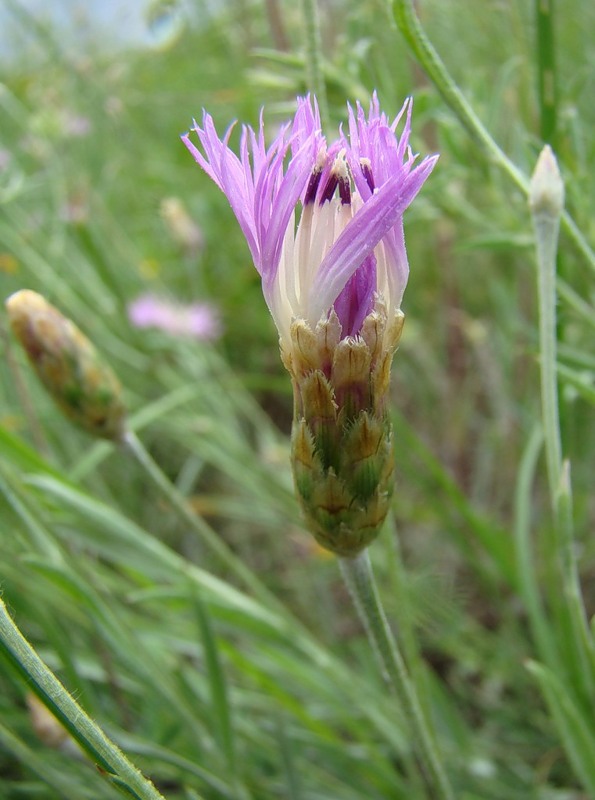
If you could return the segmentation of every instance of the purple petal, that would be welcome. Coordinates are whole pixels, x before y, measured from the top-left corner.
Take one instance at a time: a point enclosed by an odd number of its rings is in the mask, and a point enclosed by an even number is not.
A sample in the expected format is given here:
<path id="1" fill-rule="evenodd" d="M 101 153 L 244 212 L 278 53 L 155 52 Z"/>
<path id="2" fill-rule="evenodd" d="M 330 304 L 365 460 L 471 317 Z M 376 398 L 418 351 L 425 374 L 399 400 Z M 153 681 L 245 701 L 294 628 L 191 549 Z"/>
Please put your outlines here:
<path id="1" fill-rule="evenodd" d="M 355 336 L 361 329 L 365 317 L 372 311 L 377 284 L 376 267 L 376 259 L 373 254 L 368 256 L 351 277 L 335 301 L 334 308 L 342 327 L 342 338 L 349 336 Z"/>
<path id="2" fill-rule="evenodd" d="M 310 291 L 308 308 L 312 321 L 318 321 L 325 311 L 330 308 L 355 271 L 393 227 L 419 191 L 437 160 L 437 156 L 426 159 L 403 180 L 402 175 L 396 175 L 384 184 L 357 212 L 336 240 L 321 264 Z"/>

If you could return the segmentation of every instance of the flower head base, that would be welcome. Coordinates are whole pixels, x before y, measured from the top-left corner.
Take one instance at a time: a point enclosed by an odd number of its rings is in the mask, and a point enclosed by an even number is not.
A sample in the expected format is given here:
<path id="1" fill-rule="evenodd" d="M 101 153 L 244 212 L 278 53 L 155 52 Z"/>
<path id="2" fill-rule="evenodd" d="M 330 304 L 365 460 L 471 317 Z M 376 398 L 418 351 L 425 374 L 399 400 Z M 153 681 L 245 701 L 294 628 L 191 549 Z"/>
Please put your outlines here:
<path id="1" fill-rule="evenodd" d="M 294 383 L 295 409 L 292 454 L 296 485 L 310 528 L 320 543 L 343 556 L 355 555 L 376 536 L 385 517 L 392 488 L 392 435 L 386 412 L 391 360 L 399 340 L 403 317 L 400 306 L 409 273 L 403 233 L 403 214 L 433 169 L 437 156 L 417 161 L 409 146 L 412 102 L 408 100 L 395 120 L 389 123 L 374 94 L 367 117 L 361 106 L 349 109 L 348 136 L 341 131 L 337 140 L 329 144 L 322 134 L 316 99 L 300 98 L 294 119 L 282 127 L 267 149 L 262 118 L 258 131 L 243 127 L 238 158 L 228 145 L 232 128 L 220 139 L 208 114 L 193 129 L 201 147 L 195 146 L 188 133 L 182 139 L 198 163 L 225 193 L 245 235 L 262 283 L 264 296 L 279 331 L 282 358 Z M 400 138 L 395 130 L 403 118 L 404 122 Z"/>
<path id="2" fill-rule="evenodd" d="M 383 303 L 377 299 L 374 309 L 364 320 L 359 337 L 340 338 L 341 326 L 334 310 L 327 321 L 320 322 L 314 330 L 303 320 L 294 321 L 291 332 L 293 345 L 289 351 L 282 349 L 282 359 L 292 377 L 294 389 L 294 419 L 292 435 L 292 463 L 297 494 L 310 530 L 320 545 L 342 556 L 354 556 L 377 536 L 387 514 L 393 489 L 393 455 L 392 432 L 387 410 L 391 361 L 401 335 L 404 315 L 398 310 L 389 321 Z"/>

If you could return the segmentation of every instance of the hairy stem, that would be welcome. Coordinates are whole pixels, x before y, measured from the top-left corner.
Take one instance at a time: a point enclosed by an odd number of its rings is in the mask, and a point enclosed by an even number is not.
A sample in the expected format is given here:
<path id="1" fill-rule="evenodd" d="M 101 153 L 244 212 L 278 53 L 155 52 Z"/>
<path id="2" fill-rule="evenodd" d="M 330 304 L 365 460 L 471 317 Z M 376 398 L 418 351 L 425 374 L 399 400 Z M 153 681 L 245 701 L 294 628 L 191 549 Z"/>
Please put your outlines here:
<path id="1" fill-rule="evenodd" d="M 143 776 L 124 754 L 103 732 L 83 710 L 49 669 L 23 636 L 9 615 L 4 603 L 0 600 L 0 648 L 11 662 L 26 680 L 28 685 L 57 719 L 62 723 L 70 735 L 93 760 L 96 764 L 104 770 L 111 781 L 126 793 L 140 800 L 165 800 L 148 779 Z"/>
<path id="2" fill-rule="evenodd" d="M 401 653 L 390 629 L 376 586 L 367 550 L 363 550 L 354 558 L 340 558 L 340 564 L 343 576 L 366 631 L 370 642 L 380 662 L 385 678 L 398 697 L 408 720 L 422 772 L 432 798 L 439 800 L 453 800 L 454 796 L 438 753 L 434 739 Z"/>

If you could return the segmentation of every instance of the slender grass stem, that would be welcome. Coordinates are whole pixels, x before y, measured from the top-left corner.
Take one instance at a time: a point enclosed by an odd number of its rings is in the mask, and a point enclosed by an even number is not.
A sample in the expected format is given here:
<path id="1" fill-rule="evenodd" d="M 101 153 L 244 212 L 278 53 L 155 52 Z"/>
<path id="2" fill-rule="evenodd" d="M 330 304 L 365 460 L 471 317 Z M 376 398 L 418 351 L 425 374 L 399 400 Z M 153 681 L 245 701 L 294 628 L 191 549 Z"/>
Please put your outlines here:
<path id="1" fill-rule="evenodd" d="M 551 666 L 559 668 L 558 655 L 553 637 L 553 629 L 546 618 L 536 573 L 536 560 L 532 551 L 530 538 L 531 520 L 531 488 L 543 442 L 543 435 L 541 427 L 538 423 L 529 440 L 519 468 L 515 500 L 515 545 L 519 583 L 536 645 L 541 659 Z"/>
<path id="2" fill-rule="evenodd" d="M 187 500 L 170 481 L 145 448 L 141 441 L 133 431 L 128 430 L 124 437 L 124 443 L 148 476 L 167 499 L 177 514 L 224 565 L 265 605 L 286 614 L 286 610 L 250 569 L 229 549 L 227 545 L 201 516 L 193 511 Z"/>
<path id="3" fill-rule="evenodd" d="M 595 698 L 594 648 L 583 603 L 574 548 L 572 498 L 569 462 L 563 464 L 558 401 L 557 367 L 556 274 L 556 259 L 560 217 L 563 204 L 564 188 L 557 164 L 550 148 L 546 146 L 541 153 L 531 182 L 530 201 L 535 233 L 537 264 L 542 422 L 543 427 L 550 499 L 554 520 L 554 537 L 551 560 L 561 577 L 563 591 L 561 607 L 563 625 L 570 646 L 565 651 L 565 656 L 584 696 Z"/>
<path id="4" fill-rule="evenodd" d="M 540 123 L 541 137 L 543 141 L 555 147 L 556 143 L 557 111 L 557 95 L 554 40 L 554 0 L 534 0 L 535 20 L 535 25 L 537 37 L 536 46 L 536 58 L 538 73 L 538 89 L 540 109 Z"/>
<path id="5" fill-rule="evenodd" d="M 107 738 L 103 732 L 83 710 L 49 669 L 23 636 L 9 615 L 4 603 L 0 599 L 0 646 L 8 659 L 25 678 L 29 686 L 46 706 L 61 722 L 72 737 L 91 758 L 106 772 L 109 779 L 124 792 L 140 800 L 165 800 L 148 779 L 144 777 L 117 746 Z"/>
<path id="6" fill-rule="evenodd" d="M 483 124 L 450 75 L 444 63 L 427 37 L 414 10 L 412 0 L 393 0 L 393 14 L 398 26 L 419 62 L 446 102 L 472 137 L 478 142 L 495 164 L 500 167 L 527 197 L 529 192 L 529 179 L 504 153 Z M 568 212 L 564 211 L 561 216 L 561 223 L 564 231 L 588 265 L 595 273 L 595 253 Z"/>
<path id="7" fill-rule="evenodd" d="M 563 203 L 563 185 L 552 152 L 546 148 L 539 160 L 531 186 L 531 207 L 535 232 L 539 318 L 539 337 L 542 415 L 550 495 L 553 507 L 557 509 L 562 463 L 556 363 L 557 359 L 556 286 L 556 258 L 560 216 Z"/>
<path id="8" fill-rule="evenodd" d="M 367 549 L 354 558 L 339 558 L 343 576 L 366 631 L 371 644 L 378 657 L 386 679 L 395 692 L 407 716 L 423 776 L 428 786 L 431 797 L 437 800 L 454 800 L 454 796 L 439 756 L 434 739 L 401 653 L 390 629 L 376 586 Z"/>
<path id="9" fill-rule="evenodd" d="M 581 681 L 585 695 L 595 702 L 595 644 L 584 603 L 575 550 L 573 506 L 569 461 L 565 460 L 562 465 L 559 492 L 557 523 L 557 540 L 560 553 L 561 567 L 564 583 L 565 595 L 572 634 L 572 638 Z"/>
<path id="10" fill-rule="evenodd" d="M 305 38 L 306 50 L 305 54 L 306 78 L 309 89 L 316 95 L 318 103 L 323 130 L 329 131 L 330 119 L 325 81 L 322 66 L 322 44 L 320 28 L 320 18 L 317 0 L 302 0 L 302 9 L 305 32 Z"/>
<path id="11" fill-rule="evenodd" d="M 398 534 L 396 530 L 393 536 L 393 551 L 394 555 L 392 566 L 394 575 L 393 592 L 395 606 L 403 611 L 402 618 L 400 613 L 398 632 L 405 660 L 408 665 L 419 696 L 425 709 L 425 687 L 421 685 L 424 680 L 422 659 L 415 633 L 410 594 L 408 590 L 406 570 Z M 390 517 L 392 524 L 396 526 L 393 512 Z"/>

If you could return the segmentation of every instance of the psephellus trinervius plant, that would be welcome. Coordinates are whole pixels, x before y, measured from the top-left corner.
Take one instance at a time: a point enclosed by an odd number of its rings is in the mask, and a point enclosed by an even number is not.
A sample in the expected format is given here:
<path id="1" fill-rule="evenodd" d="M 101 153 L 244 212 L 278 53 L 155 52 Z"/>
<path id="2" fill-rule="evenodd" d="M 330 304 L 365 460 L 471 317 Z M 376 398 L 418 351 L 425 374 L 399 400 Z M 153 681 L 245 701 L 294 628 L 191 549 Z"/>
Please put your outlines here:
<path id="1" fill-rule="evenodd" d="M 355 556 L 378 535 L 388 510 L 393 487 L 393 435 L 387 409 L 392 358 L 399 342 L 404 319 L 400 306 L 409 271 L 403 232 L 403 214 L 433 169 L 437 155 L 418 161 L 409 146 L 412 104 L 409 98 L 394 121 L 389 122 L 374 94 L 367 116 L 360 105 L 348 109 L 348 131 L 329 144 L 322 133 L 318 108 L 314 97 L 299 98 L 295 118 L 284 125 L 267 148 L 262 115 L 258 130 L 243 126 L 238 157 L 228 145 L 233 125 L 221 139 L 208 112 L 182 139 L 198 163 L 225 193 L 245 235 L 262 283 L 264 296 L 279 331 L 282 361 L 293 379 L 294 405 L 291 456 L 296 489 L 310 531 L 321 545 L 341 556 Z M 403 120 L 401 136 L 395 131 Z"/>

